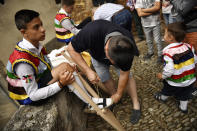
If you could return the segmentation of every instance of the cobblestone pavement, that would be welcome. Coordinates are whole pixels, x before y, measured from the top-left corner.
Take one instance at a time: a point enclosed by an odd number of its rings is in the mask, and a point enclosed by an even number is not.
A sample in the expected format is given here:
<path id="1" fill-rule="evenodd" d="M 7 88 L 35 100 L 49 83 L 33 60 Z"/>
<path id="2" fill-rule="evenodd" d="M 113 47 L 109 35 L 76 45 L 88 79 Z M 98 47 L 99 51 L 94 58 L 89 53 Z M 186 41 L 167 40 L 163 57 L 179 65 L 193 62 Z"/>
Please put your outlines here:
<path id="1" fill-rule="evenodd" d="M 154 56 L 151 60 L 146 62 L 142 60 L 143 54 L 145 54 L 146 48 L 145 40 L 144 42 L 137 43 L 139 49 L 141 54 L 139 58 L 135 58 L 135 60 L 133 63 L 132 72 L 136 81 L 138 89 L 138 93 L 139 99 L 141 103 L 142 115 L 141 119 L 138 124 L 134 125 L 130 124 L 130 114 L 131 116 L 132 103 L 128 95 L 124 95 L 120 103 L 115 107 L 113 112 L 117 118 L 123 126 L 127 131 L 197 131 L 197 97 L 189 101 L 188 107 L 189 111 L 187 115 L 183 114 L 178 110 L 176 102 L 174 98 L 170 98 L 167 103 L 160 103 L 154 99 L 154 94 L 162 88 L 162 84 L 156 77 L 156 73 L 160 72 L 162 68 L 162 65 L 157 65 L 156 62 L 157 56 Z M 99 116 L 95 114 L 88 114 L 88 131 L 114 131 L 114 128 L 112 127 L 105 121 Z M 117 81 L 117 76 L 113 78 Z"/>

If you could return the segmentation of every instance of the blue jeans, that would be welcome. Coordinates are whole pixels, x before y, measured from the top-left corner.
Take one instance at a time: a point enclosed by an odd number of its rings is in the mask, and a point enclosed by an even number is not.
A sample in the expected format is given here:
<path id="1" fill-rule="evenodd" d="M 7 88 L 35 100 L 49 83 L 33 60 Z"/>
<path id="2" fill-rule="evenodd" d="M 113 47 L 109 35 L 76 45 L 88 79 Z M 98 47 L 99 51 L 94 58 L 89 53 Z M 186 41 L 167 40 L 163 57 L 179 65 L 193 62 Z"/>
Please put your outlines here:
<path id="1" fill-rule="evenodd" d="M 117 24 L 126 29 L 129 31 L 131 31 L 132 23 L 132 16 L 129 10 L 125 9 L 123 10 L 114 16 L 113 15 L 112 22 L 116 24 Z"/>
<path id="2" fill-rule="evenodd" d="M 171 14 L 163 14 L 163 17 L 166 25 L 176 22 L 176 19 L 171 16 Z"/>

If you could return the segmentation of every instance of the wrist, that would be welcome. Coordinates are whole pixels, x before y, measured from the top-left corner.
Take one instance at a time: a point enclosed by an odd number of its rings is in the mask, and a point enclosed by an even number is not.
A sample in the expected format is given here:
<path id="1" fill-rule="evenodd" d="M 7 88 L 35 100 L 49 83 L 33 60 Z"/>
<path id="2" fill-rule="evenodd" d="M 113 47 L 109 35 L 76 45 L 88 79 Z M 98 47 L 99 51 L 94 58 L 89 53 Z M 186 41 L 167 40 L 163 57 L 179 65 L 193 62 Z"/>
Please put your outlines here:
<path id="1" fill-rule="evenodd" d="M 84 73 L 87 75 L 93 72 L 92 71 L 92 70 L 88 68 L 86 69 L 84 69 Z"/>
<path id="2" fill-rule="evenodd" d="M 117 95 L 120 97 L 121 97 L 123 93 L 119 91 L 117 91 L 116 94 Z"/>
<path id="3" fill-rule="evenodd" d="M 58 84 L 60 88 L 63 88 L 64 86 L 58 79 Z"/>

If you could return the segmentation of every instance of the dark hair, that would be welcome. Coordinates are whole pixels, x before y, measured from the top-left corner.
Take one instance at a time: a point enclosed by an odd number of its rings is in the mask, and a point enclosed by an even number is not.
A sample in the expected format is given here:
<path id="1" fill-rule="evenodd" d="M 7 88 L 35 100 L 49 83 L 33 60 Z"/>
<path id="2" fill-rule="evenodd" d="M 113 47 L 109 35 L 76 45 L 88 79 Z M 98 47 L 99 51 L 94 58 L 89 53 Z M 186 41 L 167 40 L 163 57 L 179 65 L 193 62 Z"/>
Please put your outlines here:
<path id="1" fill-rule="evenodd" d="M 97 7 L 105 3 L 105 0 L 92 0 L 93 6 L 96 7 Z"/>
<path id="2" fill-rule="evenodd" d="M 116 3 L 116 0 L 92 0 L 93 6 L 96 7 L 97 7 L 105 3 Z"/>
<path id="3" fill-rule="evenodd" d="M 169 24 L 167 27 L 167 31 L 174 37 L 177 42 L 182 42 L 183 41 L 185 37 L 186 31 L 185 32 L 186 28 L 185 25 L 181 22 L 174 22 L 176 23 Z"/>
<path id="4" fill-rule="evenodd" d="M 35 11 L 31 10 L 23 9 L 21 10 L 17 12 L 16 11 L 15 18 L 15 23 L 18 30 L 25 29 L 26 29 L 26 27 L 27 23 L 31 22 L 33 19 L 39 16 L 39 13 Z"/>
<path id="5" fill-rule="evenodd" d="M 108 53 L 109 57 L 113 60 L 118 67 L 123 67 L 129 63 L 132 63 L 134 55 L 136 55 L 136 52 L 135 47 L 132 46 L 136 43 L 133 43 L 128 37 L 122 35 L 116 36 L 111 37 L 110 42 L 109 40 Z"/>
<path id="6" fill-rule="evenodd" d="M 62 5 L 71 6 L 75 4 L 75 0 L 62 0 L 61 3 Z"/>

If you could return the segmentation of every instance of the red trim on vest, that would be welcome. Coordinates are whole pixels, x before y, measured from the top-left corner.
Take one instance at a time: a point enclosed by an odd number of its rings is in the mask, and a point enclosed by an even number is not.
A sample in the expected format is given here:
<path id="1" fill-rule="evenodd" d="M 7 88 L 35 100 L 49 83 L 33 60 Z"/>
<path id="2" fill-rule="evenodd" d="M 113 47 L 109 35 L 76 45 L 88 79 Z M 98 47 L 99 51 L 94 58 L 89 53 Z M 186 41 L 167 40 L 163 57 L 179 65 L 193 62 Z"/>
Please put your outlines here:
<path id="1" fill-rule="evenodd" d="M 167 53 L 166 53 L 162 54 L 165 55 L 171 58 L 173 57 L 169 54 Z"/>
<path id="2" fill-rule="evenodd" d="M 190 69 L 192 70 L 188 70 L 179 75 L 172 75 L 171 78 L 174 79 L 179 79 L 187 75 L 194 74 L 195 73 L 195 69 Z"/>
<path id="3" fill-rule="evenodd" d="M 41 51 L 43 55 L 47 55 L 47 51 L 45 47 L 43 47 Z"/>
<path id="4" fill-rule="evenodd" d="M 67 17 L 71 18 L 65 14 L 57 14 L 55 18 L 59 21 L 60 21 L 64 18 Z"/>
<path id="5" fill-rule="evenodd" d="M 172 48 L 176 48 L 184 45 L 182 44 L 178 45 L 168 48 L 170 49 Z"/>
<path id="6" fill-rule="evenodd" d="M 37 58 L 33 56 L 26 52 L 22 52 L 15 49 L 14 50 L 12 54 L 11 53 L 9 60 L 11 63 L 11 64 L 15 63 L 13 62 L 19 59 L 23 59 L 21 58 L 26 59 L 34 63 L 37 68 L 40 63 L 40 60 Z"/>

